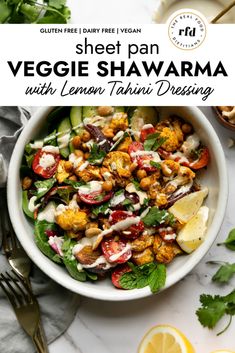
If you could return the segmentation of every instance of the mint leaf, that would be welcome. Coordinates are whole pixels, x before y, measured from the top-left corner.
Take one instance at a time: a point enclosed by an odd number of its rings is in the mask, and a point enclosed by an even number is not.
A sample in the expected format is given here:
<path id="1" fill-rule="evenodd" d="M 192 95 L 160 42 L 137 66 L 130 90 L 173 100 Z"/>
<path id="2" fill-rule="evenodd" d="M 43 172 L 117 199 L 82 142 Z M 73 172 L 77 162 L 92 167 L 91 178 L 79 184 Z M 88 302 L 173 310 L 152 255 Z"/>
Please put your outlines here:
<path id="1" fill-rule="evenodd" d="M 120 285 L 125 289 L 130 289 L 141 288 L 145 287 L 149 285 L 152 292 L 155 293 L 165 285 L 166 277 L 166 270 L 165 265 L 161 264 L 157 264 L 152 262 L 152 263 L 147 264 L 139 266 L 136 266 L 131 263 L 127 263 L 132 270 L 131 272 L 128 272 L 122 275 L 120 279 Z"/>
<path id="2" fill-rule="evenodd" d="M 99 214 L 105 214 L 108 209 L 110 205 L 110 203 L 108 202 L 105 203 L 100 205 L 96 207 L 93 207 L 92 210 L 92 214 L 96 216 L 97 218 Z"/>
<path id="3" fill-rule="evenodd" d="M 166 280 L 166 266 L 162 264 L 158 264 L 155 270 L 152 271 L 149 277 L 148 282 L 152 293 L 156 293 L 157 292 L 163 287 L 164 287 Z"/>
<path id="4" fill-rule="evenodd" d="M 156 151 L 166 140 L 166 138 L 164 137 L 160 137 L 160 134 L 158 133 L 152 133 L 154 134 L 149 134 L 144 142 L 144 150 L 149 151 Z"/>

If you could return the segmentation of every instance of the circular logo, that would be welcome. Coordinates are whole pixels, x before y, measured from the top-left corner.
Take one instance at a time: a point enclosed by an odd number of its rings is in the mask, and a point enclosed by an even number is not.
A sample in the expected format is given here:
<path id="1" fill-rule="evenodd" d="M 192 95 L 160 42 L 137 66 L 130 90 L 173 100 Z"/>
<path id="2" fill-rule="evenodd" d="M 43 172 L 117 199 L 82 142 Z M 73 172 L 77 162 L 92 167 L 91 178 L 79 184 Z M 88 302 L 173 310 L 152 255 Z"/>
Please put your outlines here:
<path id="1" fill-rule="evenodd" d="M 206 36 L 206 20 L 204 20 L 202 15 L 197 13 L 196 11 L 185 9 L 187 10 L 182 10 L 178 11 L 171 16 L 169 20 L 168 27 L 168 31 L 171 42 L 177 47 L 184 50 L 191 50 L 196 48 L 200 46 L 203 42 Z"/>

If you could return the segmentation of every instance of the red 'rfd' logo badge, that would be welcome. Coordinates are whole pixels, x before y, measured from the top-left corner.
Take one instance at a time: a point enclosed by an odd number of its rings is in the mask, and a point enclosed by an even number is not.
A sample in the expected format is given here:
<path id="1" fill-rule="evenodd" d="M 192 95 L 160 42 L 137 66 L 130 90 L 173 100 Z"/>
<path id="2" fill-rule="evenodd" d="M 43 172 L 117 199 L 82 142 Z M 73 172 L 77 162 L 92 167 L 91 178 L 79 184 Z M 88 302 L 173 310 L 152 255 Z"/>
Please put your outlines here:
<path id="1" fill-rule="evenodd" d="M 178 11 L 171 16 L 168 23 L 168 29 L 169 37 L 172 43 L 177 47 L 184 50 L 191 50 L 196 48 L 200 46 L 203 42 L 206 36 L 206 21 L 203 17 L 203 15 L 199 14 L 193 10 L 189 10 L 185 9 L 187 10 L 182 10 Z"/>

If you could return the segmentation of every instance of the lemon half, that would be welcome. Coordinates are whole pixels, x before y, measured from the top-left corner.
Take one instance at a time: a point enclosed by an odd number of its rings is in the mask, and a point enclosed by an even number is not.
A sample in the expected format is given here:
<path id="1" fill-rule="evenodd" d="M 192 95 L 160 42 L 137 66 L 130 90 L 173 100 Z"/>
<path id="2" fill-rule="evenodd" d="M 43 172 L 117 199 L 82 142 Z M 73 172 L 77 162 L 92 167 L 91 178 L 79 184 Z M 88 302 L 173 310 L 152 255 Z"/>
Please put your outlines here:
<path id="1" fill-rule="evenodd" d="M 186 337 L 177 329 L 171 326 L 167 325 L 159 325 L 150 329 L 143 338 L 140 344 L 138 349 L 138 353 L 196 353 L 193 347 Z"/>
<path id="2" fill-rule="evenodd" d="M 212 353 L 235 353 L 234 351 L 228 350 L 218 350 L 211 352 Z"/>
<path id="3" fill-rule="evenodd" d="M 205 198 L 208 194 L 208 190 L 207 188 L 203 188 L 202 190 L 195 192 L 192 193 L 183 197 L 174 203 L 169 209 L 170 212 L 182 223 L 187 223 L 191 218 L 195 216 L 202 204 Z"/>

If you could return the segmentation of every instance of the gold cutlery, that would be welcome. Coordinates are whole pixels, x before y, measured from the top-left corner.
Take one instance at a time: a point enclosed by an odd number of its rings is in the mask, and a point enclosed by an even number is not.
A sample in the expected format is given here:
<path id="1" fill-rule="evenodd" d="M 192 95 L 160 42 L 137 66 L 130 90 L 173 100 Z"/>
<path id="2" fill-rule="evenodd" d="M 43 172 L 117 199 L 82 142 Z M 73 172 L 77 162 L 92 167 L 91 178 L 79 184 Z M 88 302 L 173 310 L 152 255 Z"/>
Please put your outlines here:
<path id="1" fill-rule="evenodd" d="M 13 275 L 6 272 L 0 274 L 0 286 L 5 293 L 8 299 L 11 304 L 19 323 L 27 334 L 30 336 L 33 342 L 38 353 L 46 353 L 45 347 L 42 343 L 37 334 L 38 327 L 40 320 L 40 311 L 39 306 L 37 300 L 33 294 L 31 290 L 22 278 L 16 274 Z M 13 269 L 11 273 L 15 273 Z"/>
<path id="2" fill-rule="evenodd" d="M 0 212 L 0 219 L 2 235 L 2 245 L 6 256 L 8 261 L 14 272 L 20 276 L 27 286 L 33 295 L 29 276 L 31 268 L 31 261 L 19 242 L 12 227 L 8 212 L 6 200 L 6 194 L 5 190 L 1 190 L 1 198 L 2 200 Z M 48 353 L 48 348 L 47 344 L 46 339 L 39 315 L 39 318 L 37 330 L 35 332 L 36 337 L 39 341 L 44 350 L 41 352 Z"/>
<path id="3" fill-rule="evenodd" d="M 214 24 L 229 11 L 235 6 L 235 1 L 232 1 L 229 5 L 225 7 L 222 11 L 218 13 L 219 14 L 215 16 L 211 22 L 213 24 Z"/>

